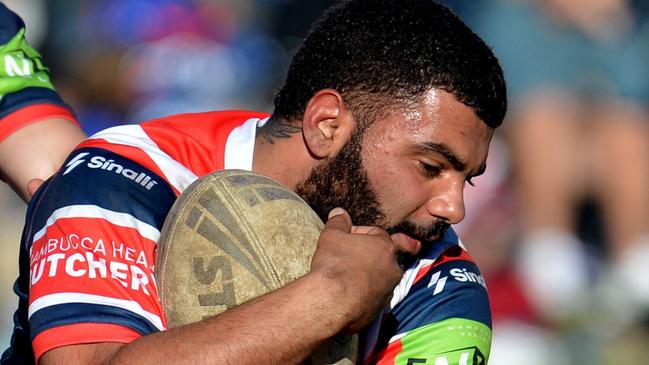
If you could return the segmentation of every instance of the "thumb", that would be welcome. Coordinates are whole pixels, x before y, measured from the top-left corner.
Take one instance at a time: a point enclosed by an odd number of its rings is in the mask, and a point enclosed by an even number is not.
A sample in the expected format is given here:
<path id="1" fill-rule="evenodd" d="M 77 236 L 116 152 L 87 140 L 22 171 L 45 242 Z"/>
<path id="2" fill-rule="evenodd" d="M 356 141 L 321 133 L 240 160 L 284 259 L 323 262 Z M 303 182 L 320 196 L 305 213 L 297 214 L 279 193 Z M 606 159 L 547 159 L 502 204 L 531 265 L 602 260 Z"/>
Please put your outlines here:
<path id="1" fill-rule="evenodd" d="M 34 178 L 29 181 L 27 185 L 27 190 L 29 194 L 30 199 L 38 189 L 44 182 L 44 180 L 38 178 Z"/>
<path id="2" fill-rule="evenodd" d="M 329 214 L 328 219 L 325 225 L 325 229 L 335 229 L 343 231 L 347 233 L 351 233 L 352 223 L 351 218 L 347 211 L 342 208 L 337 207 L 331 210 Z"/>

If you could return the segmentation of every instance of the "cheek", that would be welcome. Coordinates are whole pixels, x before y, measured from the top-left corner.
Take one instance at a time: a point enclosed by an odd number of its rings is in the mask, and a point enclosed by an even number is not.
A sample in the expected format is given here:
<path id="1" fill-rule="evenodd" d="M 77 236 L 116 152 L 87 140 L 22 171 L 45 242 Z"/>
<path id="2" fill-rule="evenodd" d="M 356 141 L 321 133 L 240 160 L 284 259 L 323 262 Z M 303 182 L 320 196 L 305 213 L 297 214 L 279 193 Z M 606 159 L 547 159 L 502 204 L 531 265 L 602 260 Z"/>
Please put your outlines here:
<path id="1" fill-rule="evenodd" d="M 364 145 L 362 152 L 362 160 L 370 178 L 374 181 L 378 181 L 399 182 L 402 178 L 403 173 L 399 171 L 402 166 L 399 166 L 400 160 L 397 147 L 392 133 L 380 133 L 370 136 L 370 132 L 365 135 Z"/>
<path id="2" fill-rule="evenodd" d="M 384 204 L 392 203 L 390 200 L 392 191 L 399 189 L 400 186 L 408 184 L 404 179 L 404 175 L 395 162 L 396 159 L 391 152 L 381 149 L 368 148 L 368 152 L 363 159 L 363 163 L 370 181 Z"/>
<path id="3" fill-rule="evenodd" d="M 418 209 L 425 203 L 427 195 L 425 181 L 416 171 L 412 161 L 406 159 L 398 153 L 395 138 L 396 133 L 384 133 L 379 137 L 370 137 L 365 139 L 365 147 L 362 151 L 363 164 L 370 182 L 380 204 L 382 212 L 391 223 L 399 223 Z"/>
<path id="4" fill-rule="evenodd" d="M 381 205 L 383 212 L 391 223 L 398 223 L 419 209 L 425 203 L 427 194 L 425 185 L 412 170 L 389 159 L 382 159 L 373 163 L 373 171 L 368 171 L 368 175 Z"/>

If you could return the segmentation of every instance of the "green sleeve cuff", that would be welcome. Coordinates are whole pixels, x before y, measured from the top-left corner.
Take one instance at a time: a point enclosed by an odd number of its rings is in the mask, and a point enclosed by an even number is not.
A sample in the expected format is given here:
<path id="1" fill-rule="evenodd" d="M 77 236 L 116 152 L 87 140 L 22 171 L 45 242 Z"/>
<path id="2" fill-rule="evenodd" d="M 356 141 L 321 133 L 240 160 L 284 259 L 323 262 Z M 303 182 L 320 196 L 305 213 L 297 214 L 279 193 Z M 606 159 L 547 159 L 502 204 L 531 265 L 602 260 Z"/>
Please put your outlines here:
<path id="1" fill-rule="evenodd" d="M 401 347 L 397 352 L 394 363 L 396 365 L 412 365 L 417 364 L 440 365 L 485 365 L 489 357 L 491 346 L 492 332 L 490 328 L 481 322 L 458 318 L 452 318 L 440 322 L 431 324 L 414 330 L 407 333 L 399 340 Z"/>
<path id="2" fill-rule="evenodd" d="M 48 74 L 48 69 L 43 65 L 40 54 L 28 44 L 24 37 L 25 31 L 23 27 L 10 41 L 0 47 L 0 96 L 7 94 L 17 92 L 29 87 L 39 87 L 54 90 Z"/>

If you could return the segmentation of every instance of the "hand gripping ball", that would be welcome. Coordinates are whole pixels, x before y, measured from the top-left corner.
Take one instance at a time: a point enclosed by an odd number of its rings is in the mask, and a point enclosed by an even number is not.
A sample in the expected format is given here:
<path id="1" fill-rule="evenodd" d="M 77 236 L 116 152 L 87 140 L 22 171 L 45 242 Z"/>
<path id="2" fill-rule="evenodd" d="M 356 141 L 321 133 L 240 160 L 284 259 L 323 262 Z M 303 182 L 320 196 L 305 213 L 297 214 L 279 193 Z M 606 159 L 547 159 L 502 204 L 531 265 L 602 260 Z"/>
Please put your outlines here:
<path id="1" fill-rule="evenodd" d="M 170 328 L 195 322 L 221 313 L 242 303 L 288 284 L 309 271 L 311 261 L 323 223 L 307 204 L 296 194 L 272 179 L 250 172 L 238 170 L 225 170 L 202 177 L 187 188 L 174 204 L 165 222 L 157 248 L 156 277 L 161 302 Z M 304 362 L 310 364 L 354 364 L 357 345 L 357 336 L 340 335 L 326 342 Z"/>

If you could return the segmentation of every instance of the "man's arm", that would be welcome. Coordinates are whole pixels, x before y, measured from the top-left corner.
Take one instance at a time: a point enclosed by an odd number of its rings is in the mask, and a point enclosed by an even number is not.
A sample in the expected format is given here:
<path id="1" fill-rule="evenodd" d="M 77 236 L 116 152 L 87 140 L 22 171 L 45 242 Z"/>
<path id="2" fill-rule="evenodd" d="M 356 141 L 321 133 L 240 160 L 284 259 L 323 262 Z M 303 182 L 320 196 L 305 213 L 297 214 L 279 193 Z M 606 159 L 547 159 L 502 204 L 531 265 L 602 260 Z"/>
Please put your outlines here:
<path id="1" fill-rule="evenodd" d="M 192 324 L 145 336 L 127 345 L 109 343 L 60 347 L 43 354 L 41 364 L 88 364 L 92 363 L 137 364 L 173 363 L 178 364 L 289 364 L 301 362 L 323 341 L 342 331 L 355 332 L 366 326 L 387 302 L 402 273 L 396 262 L 396 251 L 400 243 L 394 242 L 383 230 L 366 227 L 353 227 L 347 212 L 336 212 L 328 221 L 320 238 L 310 273 L 283 288 L 251 301 L 217 316 Z"/>
<path id="2" fill-rule="evenodd" d="M 40 54 L 28 45 L 24 37 L 25 27 L 23 21 L 3 4 L 0 5 L 0 178 L 6 181 L 26 202 L 34 192 L 28 189 L 28 183 L 34 179 L 44 180 L 53 174 L 73 148 L 85 138 L 85 134 L 80 130 L 73 114 L 54 89 L 50 81 L 47 68 L 43 65 Z"/>
<path id="3" fill-rule="evenodd" d="M 51 176 L 59 167 L 75 146 L 86 137 L 80 128 L 66 119 L 54 117 L 49 117 L 34 123 L 31 123 L 14 132 L 0 142 L 0 170 L 2 179 L 7 183 L 26 201 L 30 199 L 38 185 L 30 189 L 29 182 L 35 179 L 45 180 Z"/>

